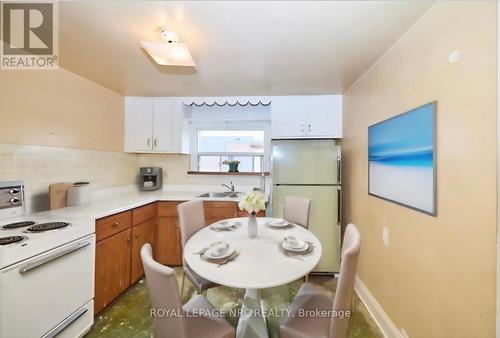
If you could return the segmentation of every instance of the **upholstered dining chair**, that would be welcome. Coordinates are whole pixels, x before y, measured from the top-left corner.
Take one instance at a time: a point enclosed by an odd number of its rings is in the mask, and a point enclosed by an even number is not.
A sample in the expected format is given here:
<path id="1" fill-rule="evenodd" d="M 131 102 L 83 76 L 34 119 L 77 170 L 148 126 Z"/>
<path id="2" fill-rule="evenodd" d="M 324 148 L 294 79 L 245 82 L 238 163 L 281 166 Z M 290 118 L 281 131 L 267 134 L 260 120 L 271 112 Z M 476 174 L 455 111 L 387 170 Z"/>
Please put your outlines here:
<path id="1" fill-rule="evenodd" d="M 351 302 L 352 298 L 361 242 L 361 236 L 357 227 L 353 224 L 349 224 L 346 229 L 344 236 L 344 241 L 341 252 L 341 259 L 340 273 L 334 298 L 330 297 L 328 291 L 321 287 L 308 283 L 303 284 L 294 300 L 290 311 L 288 317 L 280 327 L 280 338 L 314 338 L 319 337 L 338 338 L 342 338 L 346 337 L 349 319 L 351 312 Z M 330 311 L 331 316 L 322 317 L 316 316 L 298 316 L 302 308 L 306 314 L 310 310 L 316 311 L 316 309 Z"/>
<path id="2" fill-rule="evenodd" d="M 205 227 L 205 216 L 203 202 L 202 200 L 194 200 L 178 204 L 177 208 L 178 210 L 182 249 L 184 250 L 184 247 L 188 240 L 198 231 Z M 188 266 L 183 257 L 183 274 L 181 286 L 181 297 L 183 296 L 185 280 L 186 275 L 195 287 L 198 293 L 201 293 L 211 288 L 219 285 L 203 278 L 197 274 Z"/>
<path id="3" fill-rule="evenodd" d="M 212 305 L 201 295 L 197 295 L 189 300 L 185 305 L 182 305 L 177 287 L 177 283 L 174 269 L 154 261 L 151 244 L 147 243 L 141 248 L 141 256 L 145 272 L 152 308 L 151 313 L 153 317 L 155 329 L 155 337 L 162 338 L 196 338 L 203 337 L 226 338 L 231 338 L 235 336 L 234 328 L 223 318 L 216 314 Z"/>
<path id="4" fill-rule="evenodd" d="M 289 222 L 300 225 L 308 229 L 309 223 L 309 216 L 310 212 L 311 200 L 306 198 L 295 196 L 285 196 L 283 218 Z"/>

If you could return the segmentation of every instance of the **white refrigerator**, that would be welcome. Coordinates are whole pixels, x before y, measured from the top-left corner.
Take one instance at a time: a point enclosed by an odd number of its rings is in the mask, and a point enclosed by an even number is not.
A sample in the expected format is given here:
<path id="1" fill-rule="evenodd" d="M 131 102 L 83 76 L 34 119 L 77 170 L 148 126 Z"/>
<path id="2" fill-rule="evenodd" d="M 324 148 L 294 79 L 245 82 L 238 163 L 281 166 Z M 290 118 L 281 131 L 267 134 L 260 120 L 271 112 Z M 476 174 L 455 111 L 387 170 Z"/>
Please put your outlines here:
<path id="1" fill-rule="evenodd" d="M 341 188 L 341 156 L 340 147 L 335 140 L 272 140 L 272 172 L 273 178 L 272 201 L 272 211 L 273 217 L 283 218 L 284 197 L 289 195 L 294 196 L 300 196 L 311 199 L 311 206 L 309 222 L 309 230 L 313 232 L 320 241 L 323 249 L 321 260 L 312 272 L 318 273 L 331 274 L 339 272 L 340 264 L 341 232 L 341 203 L 342 199 Z"/>

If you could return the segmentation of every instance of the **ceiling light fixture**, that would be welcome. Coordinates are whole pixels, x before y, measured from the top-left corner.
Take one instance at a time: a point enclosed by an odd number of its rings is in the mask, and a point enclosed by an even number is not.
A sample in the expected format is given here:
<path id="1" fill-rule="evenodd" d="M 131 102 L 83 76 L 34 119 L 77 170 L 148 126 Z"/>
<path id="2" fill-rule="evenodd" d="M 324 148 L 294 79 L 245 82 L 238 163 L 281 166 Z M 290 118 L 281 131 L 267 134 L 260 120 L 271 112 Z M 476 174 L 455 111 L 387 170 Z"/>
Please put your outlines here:
<path id="1" fill-rule="evenodd" d="M 181 42 L 177 33 L 163 29 L 161 31 L 161 37 L 164 42 L 150 41 L 142 41 L 140 42 L 143 48 L 148 52 L 155 62 L 161 65 L 174 66 L 188 66 L 195 67 L 196 65 L 192 58 L 187 45 L 185 42 Z"/>

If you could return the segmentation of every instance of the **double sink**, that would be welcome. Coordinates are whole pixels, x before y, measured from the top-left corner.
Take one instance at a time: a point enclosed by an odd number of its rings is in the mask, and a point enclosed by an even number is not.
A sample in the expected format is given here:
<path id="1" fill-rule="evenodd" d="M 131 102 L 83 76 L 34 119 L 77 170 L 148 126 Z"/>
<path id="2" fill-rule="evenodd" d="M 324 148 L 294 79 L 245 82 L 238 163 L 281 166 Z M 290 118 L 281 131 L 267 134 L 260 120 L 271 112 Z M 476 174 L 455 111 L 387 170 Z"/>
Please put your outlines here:
<path id="1" fill-rule="evenodd" d="M 243 195 L 242 193 L 229 191 L 227 192 L 209 192 L 196 196 L 198 197 L 202 197 L 207 198 L 205 197 L 214 198 L 235 198 L 239 197 Z"/>

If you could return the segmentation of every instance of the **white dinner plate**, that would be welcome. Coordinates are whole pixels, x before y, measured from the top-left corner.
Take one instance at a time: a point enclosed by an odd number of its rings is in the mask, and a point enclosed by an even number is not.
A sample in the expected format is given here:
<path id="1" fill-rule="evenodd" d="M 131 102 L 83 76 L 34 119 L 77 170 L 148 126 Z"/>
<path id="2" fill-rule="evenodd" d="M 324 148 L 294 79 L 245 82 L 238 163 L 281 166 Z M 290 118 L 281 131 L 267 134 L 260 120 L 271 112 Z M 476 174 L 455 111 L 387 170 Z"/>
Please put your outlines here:
<path id="1" fill-rule="evenodd" d="M 303 252 L 308 250 L 309 246 L 310 245 L 306 242 L 298 239 L 299 245 L 295 246 L 291 246 L 289 243 L 284 240 L 281 243 L 281 245 L 284 250 L 298 252 Z"/>
<path id="2" fill-rule="evenodd" d="M 283 228 L 288 227 L 292 224 L 291 223 L 282 219 L 280 220 L 272 221 L 267 223 L 268 226 L 278 228 Z"/>
<path id="3" fill-rule="evenodd" d="M 214 228 L 218 230 L 226 230 L 231 228 L 240 226 L 241 224 L 240 222 L 232 221 L 221 221 L 214 224 L 213 227 Z"/>
<path id="4" fill-rule="evenodd" d="M 206 258 L 211 259 L 222 259 L 228 257 L 234 253 L 235 249 L 235 248 L 230 245 L 228 249 L 223 253 L 218 252 L 218 246 L 214 245 L 215 246 L 210 246 L 203 254 Z"/>

